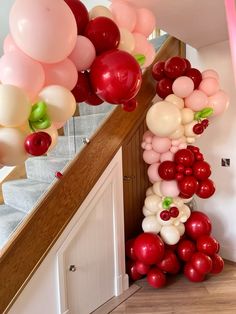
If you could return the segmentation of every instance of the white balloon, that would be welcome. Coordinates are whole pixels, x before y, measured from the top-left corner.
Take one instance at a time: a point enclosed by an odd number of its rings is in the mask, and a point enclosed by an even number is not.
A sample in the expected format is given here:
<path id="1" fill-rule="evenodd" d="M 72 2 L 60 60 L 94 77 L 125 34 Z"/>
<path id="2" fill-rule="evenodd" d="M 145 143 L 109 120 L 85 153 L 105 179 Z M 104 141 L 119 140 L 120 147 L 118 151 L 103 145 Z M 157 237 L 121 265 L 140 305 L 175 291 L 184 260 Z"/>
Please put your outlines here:
<path id="1" fill-rule="evenodd" d="M 194 112 L 189 108 L 183 108 L 181 112 L 182 121 L 182 125 L 183 123 L 184 125 L 190 123 L 194 120 Z"/>
<path id="2" fill-rule="evenodd" d="M 163 195 L 160 190 L 160 186 L 161 182 L 157 181 L 159 182 L 156 182 L 154 183 L 152 188 L 154 193 L 158 196 L 162 197 Z"/>
<path id="3" fill-rule="evenodd" d="M 181 215 L 180 220 L 183 224 L 184 223 L 187 221 L 191 214 L 191 212 L 188 206 L 187 205 L 183 205 L 181 209 Z"/>
<path id="4" fill-rule="evenodd" d="M 51 137 L 52 141 L 50 146 L 48 150 L 48 152 L 52 150 L 56 145 L 58 140 L 58 132 L 55 126 L 51 125 L 51 127 L 47 129 L 45 129 L 42 131 L 48 133 Z"/>
<path id="5" fill-rule="evenodd" d="M 149 187 L 146 191 L 146 196 L 153 195 L 154 193 L 152 187 Z"/>
<path id="6" fill-rule="evenodd" d="M 106 17 L 112 19 L 113 19 L 112 13 L 111 12 L 108 8 L 104 6 L 99 5 L 94 7 L 89 11 L 89 16 L 90 20 L 100 16 Z"/>
<path id="7" fill-rule="evenodd" d="M 145 217 L 150 216 L 152 215 L 153 217 L 153 212 L 149 211 L 144 205 L 142 210 L 143 214 Z"/>
<path id="8" fill-rule="evenodd" d="M 125 51 L 129 53 L 132 53 L 134 51 L 135 45 L 135 39 L 132 33 L 128 30 L 124 28 L 121 28 L 119 29 L 120 33 L 120 42 L 118 48 L 120 50 Z"/>
<path id="9" fill-rule="evenodd" d="M 183 223 L 181 223 L 177 226 L 175 227 L 178 229 L 180 236 L 184 235 L 185 231 L 185 227 Z"/>
<path id="10" fill-rule="evenodd" d="M 199 122 L 195 121 L 193 121 L 189 123 L 184 126 L 184 135 L 187 137 L 195 137 L 197 136 L 193 131 L 193 127 Z"/>
<path id="11" fill-rule="evenodd" d="M 159 224 L 158 223 L 156 217 L 152 215 L 152 216 L 145 217 L 143 220 L 142 224 L 142 228 L 144 232 L 159 233 L 161 229 L 161 225 Z"/>
<path id="12" fill-rule="evenodd" d="M 178 139 L 182 137 L 183 137 L 184 133 L 184 126 L 182 125 L 180 125 L 176 131 L 172 133 L 169 137 L 171 139 Z"/>
<path id="13" fill-rule="evenodd" d="M 167 101 L 174 104 L 174 105 L 180 109 L 184 108 L 184 101 L 183 99 L 179 97 L 174 94 L 172 94 L 168 95 L 165 99 Z"/>
<path id="14" fill-rule="evenodd" d="M 180 235 L 179 231 L 175 226 L 171 225 L 167 226 L 163 226 L 160 232 L 161 237 L 166 244 L 173 245 L 177 243 L 180 239 Z"/>
<path id="15" fill-rule="evenodd" d="M 154 213 L 158 211 L 158 206 L 161 200 L 161 198 L 156 195 L 151 195 L 147 197 L 146 196 L 145 203 L 145 207 L 150 211 L 154 212 Z"/>

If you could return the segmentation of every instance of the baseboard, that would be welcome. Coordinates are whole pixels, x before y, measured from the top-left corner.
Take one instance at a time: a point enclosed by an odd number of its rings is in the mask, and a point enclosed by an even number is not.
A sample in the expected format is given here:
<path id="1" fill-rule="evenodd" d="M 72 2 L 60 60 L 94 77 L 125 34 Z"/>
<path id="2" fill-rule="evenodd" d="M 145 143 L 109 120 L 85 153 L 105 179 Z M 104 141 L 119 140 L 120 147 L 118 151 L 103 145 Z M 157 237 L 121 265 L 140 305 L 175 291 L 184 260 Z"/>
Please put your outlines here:
<path id="1" fill-rule="evenodd" d="M 236 262 L 236 250 L 232 250 L 232 247 L 226 246 L 221 246 L 220 253 L 221 257 L 226 260 L 228 261 L 235 262 Z"/>

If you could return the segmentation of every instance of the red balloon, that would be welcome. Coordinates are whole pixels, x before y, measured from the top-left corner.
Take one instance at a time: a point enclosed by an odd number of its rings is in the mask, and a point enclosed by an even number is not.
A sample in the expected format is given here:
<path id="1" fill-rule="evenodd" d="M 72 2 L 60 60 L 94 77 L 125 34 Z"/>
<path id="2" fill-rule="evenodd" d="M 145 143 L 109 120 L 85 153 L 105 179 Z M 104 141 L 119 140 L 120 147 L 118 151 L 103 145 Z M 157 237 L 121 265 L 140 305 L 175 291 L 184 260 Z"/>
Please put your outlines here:
<path id="1" fill-rule="evenodd" d="M 184 268 L 184 274 L 190 281 L 195 282 L 201 282 L 205 279 L 205 275 L 200 273 L 193 267 L 191 263 L 187 263 Z"/>
<path id="2" fill-rule="evenodd" d="M 134 243 L 135 239 L 131 239 L 127 241 L 126 240 L 125 247 L 125 252 L 126 256 L 132 260 L 135 260 L 133 261 L 137 260 L 137 257 L 135 256 L 134 249 Z"/>
<path id="3" fill-rule="evenodd" d="M 137 100 L 134 98 L 132 99 L 127 101 L 122 104 L 121 106 L 124 111 L 131 112 L 133 111 L 137 108 L 138 104 Z"/>
<path id="4" fill-rule="evenodd" d="M 193 196 L 196 192 L 198 187 L 198 183 L 194 176 L 187 176 L 182 179 L 183 180 L 178 181 L 178 186 L 181 193 L 181 195 L 183 195 L 187 198 L 189 198 Z"/>
<path id="5" fill-rule="evenodd" d="M 224 267 L 224 262 L 222 258 L 218 254 L 214 254 L 216 255 L 211 256 L 212 262 L 212 267 L 211 274 L 217 274 L 221 272 L 222 272 L 222 271 Z"/>
<path id="6" fill-rule="evenodd" d="M 150 268 L 150 265 L 147 265 L 140 261 L 136 261 L 135 263 L 135 267 L 138 273 L 142 275 L 146 275 L 148 272 Z"/>
<path id="7" fill-rule="evenodd" d="M 186 167 L 191 167 L 193 164 L 195 159 L 194 158 L 194 153 L 189 149 L 181 149 L 175 153 L 174 160 L 177 164 L 180 164 Z"/>
<path id="8" fill-rule="evenodd" d="M 178 245 L 178 250 L 177 248 L 178 255 L 180 259 L 186 262 L 190 261 L 191 258 L 196 251 L 196 247 L 194 243 L 195 242 L 189 241 L 191 240 L 187 240 L 183 239 L 185 240 L 180 240 L 180 241 Z"/>
<path id="9" fill-rule="evenodd" d="M 199 251 L 206 254 L 207 255 L 211 256 L 215 254 L 219 251 L 219 242 L 211 236 L 207 235 L 203 235 L 197 239 L 197 247 L 198 251 Z"/>
<path id="10" fill-rule="evenodd" d="M 202 80 L 202 76 L 201 72 L 197 69 L 193 68 L 186 70 L 185 76 L 189 77 L 190 78 L 191 78 L 194 84 L 194 89 L 197 89 L 200 84 Z"/>
<path id="11" fill-rule="evenodd" d="M 185 61 L 186 65 L 186 71 L 187 71 L 191 68 L 191 64 L 189 60 L 185 58 L 182 59 Z"/>
<path id="12" fill-rule="evenodd" d="M 83 35 L 86 27 L 89 22 L 89 14 L 86 7 L 81 1 L 75 0 L 65 0 L 65 1 L 70 8 L 75 18 L 77 25 L 77 29 L 78 35 Z"/>
<path id="13" fill-rule="evenodd" d="M 207 255 L 201 252 L 195 252 L 192 257 L 190 262 L 193 267 L 195 268 L 198 273 L 203 274 L 208 274 L 212 269 L 212 262 L 211 258 Z"/>
<path id="14" fill-rule="evenodd" d="M 167 78 L 164 78 L 157 82 L 156 88 L 156 92 L 159 97 L 163 99 L 167 97 L 168 95 L 173 93 L 172 88 L 173 81 L 171 79 Z"/>
<path id="15" fill-rule="evenodd" d="M 178 273 L 180 269 L 180 265 L 179 261 L 177 257 L 173 251 L 169 249 L 166 249 L 164 255 L 164 256 L 161 262 L 157 263 L 158 268 L 163 271 L 172 274 L 176 274 Z"/>
<path id="16" fill-rule="evenodd" d="M 140 68 L 137 62 L 129 53 L 122 51 L 117 50 L 113 50 L 104 53 L 97 57 L 93 63 L 90 70 L 90 77 L 95 93 L 102 99 L 110 103 L 117 104 L 121 104 L 135 97 L 137 94 L 140 88 L 142 80 L 142 76 Z"/>
<path id="17" fill-rule="evenodd" d="M 76 102 L 82 102 L 86 101 L 89 96 L 90 89 L 89 82 L 88 74 L 85 72 L 79 72 L 78 75 L 78 79 L 76 85 L 72 91 L 71 91 L 74 96 L 76 100 Z"/>
<path id="18" fill-rule="evenodd" d="M 36 132 L 31 134 L 26 137 L 24 145 L 26 152 L 34 156 L 40 156 L 45 154 L 49 148 L 51 144 L 52 140 L 50 135 L 48 133 L 44 132 Z"/>
<path id="19" fill-rule="evenodd" d="M 164 61 L 160 61 L 156 62 L 153 66 L 152 70 L 152 74 L 153 78 L 157 81 L 159 81 L 165 77 L 164 69 L 165 63 Z"/>
<path id="20" fill-rule="evenodd" d="M 162 271 L 157 268 L 153 268 L 148 272 L 147 276 L 147 280 L 150 285 L 155 288 L 160 288 L 164 286 L 165 286 L 166 282 L 166 277 Z"/>
<path id="21" fill-rule="evenodd" d="M 207 179 L 211 174 L 211 168 L 209 164 L 207 162 L 203 161 L 198 161 L 194 163 L 193 168 L 193 173 L 196 179 L 201 180 L 201 181 Z"/>
<path id="22" fill-rule="evenodd" d="M 199 211 L 193 211 L 191 214 L 191 215 L 185 224 L 185 229 L 186 235 L 195 240 L 204 235 L 210 235 L 212 227 L 211 224 L 211 222 L 207 215 Z"/>
<path id="23" fill-rule="evenodd" d="M 212 180 L 208 179 L 205 180 L 200 182 L 197 190 L 196 195 L 200 197 L 201 198 L 208 198 L 212 196 L 215 192 L 214 182 Z"/>
<path id="24" fill-rule="evenodd" d="M 142 278 L 142 275 L 141 274 L 137 272 L 137 270 L 135 266 L 135 262 L 130 260 L 126 263 L 126 271 L 129 277 L 132 281 L 134 281 L 138 280 Z"/>
<path id="25" fill-rule="evenodd" d="M 159 165 L 158 170 L 159 176 L 164 180 L 170 181 L 168 180 L 173 180 L 175 179 L 176 171 L 176 164 L 172 161 L 164 161 Z"/>
<path id="26" fill-rule="evenodd" d="M 97 54 L 101 54 L 103 52 L 117 48 L 119 44 L 120 40 L 120 32 L 118 27 L 115 23 L 115 22 L 110 19 L 106 17 L 101 16 L 95 18 L 91 20 L 90 21 L 87 26 L 85 32 L 85 36 L 89 39 L 90 39 L 93 44 L 95 47 Z"/>
<path id="27" fill-rule="evenodd" d="M 164 253 L 164 244 L 161 238 L 157 235 L 150 233 L 141 233 L 135 240 L 134 244 L 134 248 L 135 256 L 136 254 L 138 260 L 148 265 L 155 264 L 160 261 L 162 260 Z"/>
<path id="28" fill-rule="evenodd" d="M 90 91 L 87 98 L 85 102 L 90 105 L 96 106 L 102 104 L 104 101 L 100 98 L 91 90 Z"/>
<path id="29" fill-rule="evenodd" d="M 172 79 L 174 79 L 184 74 L 187 68 L 187 66 L 186 62 L 183 58 L 176 56 L 168 59 L 165 63 L 165 65 L 164 69 L 166 76 L 167 76 Z"/>

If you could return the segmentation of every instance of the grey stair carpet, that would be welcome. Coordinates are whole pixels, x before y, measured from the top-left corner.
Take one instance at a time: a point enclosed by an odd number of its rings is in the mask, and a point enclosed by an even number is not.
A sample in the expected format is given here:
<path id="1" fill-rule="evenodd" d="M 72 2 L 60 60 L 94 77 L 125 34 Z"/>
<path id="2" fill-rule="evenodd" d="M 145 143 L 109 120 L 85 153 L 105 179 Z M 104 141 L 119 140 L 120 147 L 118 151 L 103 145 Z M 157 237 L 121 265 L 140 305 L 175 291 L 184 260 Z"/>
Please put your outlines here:
<path id="1" fill-rule="evenodd" d="M 36 157 L 30 158 L 25 162 L 27 178 L 29 179 L 36 180 L 41 182 L 50 183 L 55 179 L 55 173 L 62 170 L 66 165 L 69 161 L 69 159 L 63 158 L 48 157 L 44 156 L 42 157 Z"/>
<path id="2" fill-rule="evenodd" d="M 84 144 L 84 140 L 89 136 L 87 135 L 79 135 L 74 136 L 59 136 L 58 139 L 57 145 L 51 150 L 47 153 L 48 156 L 62 158 L 68 157 L 69 159 L 73 157 L 82 148 Z"/>
<path id="3" fill-rule="evenodd" d="M 15 180 L 2 183 L 2 188 L 3 196 L 5 204 L 10 206 L 23 212 L 29 212 L 35 205 L 37 201 L 48 188 L 50 184 L 28 179 L 23 179 L 19 180 Z"/>
<path id="4" fill-rule="evenodd" d="M 4 204 L 0 206 L 0 248 L 2 248 L 7 241 L 11 234 L 21 222 L 23 220 L 26 215 L 27 214 L 16 209 L 10 207 Z"/>
<path id="5" fill-rule="evenodd" d="M 93 115 L 99 113 L 106 113 L 112 111 L 114 108 L 115 110 L 116 105 L 112 105 L 107 103 L 104 103 L 100 105 L 96 106 L 89 105 L 85 103 L 81 103 L 77 106 L 79 106 L 79 110 L 80 116 L 85 115 Z"/>

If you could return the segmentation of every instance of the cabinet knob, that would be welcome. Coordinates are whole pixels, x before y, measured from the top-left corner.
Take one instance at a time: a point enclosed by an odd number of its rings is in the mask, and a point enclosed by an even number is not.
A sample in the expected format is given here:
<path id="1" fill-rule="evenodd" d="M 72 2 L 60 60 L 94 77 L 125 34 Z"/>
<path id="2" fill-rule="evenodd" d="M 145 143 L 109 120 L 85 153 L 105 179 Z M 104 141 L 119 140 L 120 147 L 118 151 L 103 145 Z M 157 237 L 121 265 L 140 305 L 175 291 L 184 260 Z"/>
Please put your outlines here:
<path id="1" fill-rule="evenodd" d="M 70 273 L 71 272 L 75 272 L 77 270 L 75 265 L 70 265 L 69 268 Z"/>

